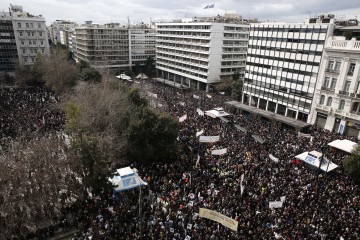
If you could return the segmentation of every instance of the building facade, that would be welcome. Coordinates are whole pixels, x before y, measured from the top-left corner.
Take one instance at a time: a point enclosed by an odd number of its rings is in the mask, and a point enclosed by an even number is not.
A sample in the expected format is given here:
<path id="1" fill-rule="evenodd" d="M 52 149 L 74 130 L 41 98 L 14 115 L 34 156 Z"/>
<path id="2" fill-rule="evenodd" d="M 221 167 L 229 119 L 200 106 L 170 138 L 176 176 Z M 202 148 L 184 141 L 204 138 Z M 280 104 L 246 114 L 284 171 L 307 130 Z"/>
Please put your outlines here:
<path id="1" fill-rule="evenodd" d="M 219 82 L 227 78 L 231 78 L 234 73 L 239 73 L 241 78 L 244 77 L 247 48 L 249 32 L 249 25 L 242 24 L 204 21 L 199 22 L 189 21 L 183 21 L 185 22 L 157 23 L 156 44 L 156 68 L 158 77 L 190 86 L 195 86 L 199 89 L 206 89 L 208 92 L 210 84 Z"/>
<path id="2" fill-rule="evenodd" d="M 19 61 L 20 65 L 31 65 L 35 60 L 35 58 L 38 53 L 45 54 L 49 54 L 49 50 L 48 37 L 44 18 L 40 16 L 35 16 L 23 11 L 22 6 L 10 5 L 10 12 L 7 13 L 3 12 L 0 16 L 0 43 L 2 54 L 0 55 L 1 67 L 0 66 L 2 72 L 10 73 L 15 71 L 15 67 L 16 61 Z"/>
<path id="3" fill-rule="evenodd" d="M 74 22 L 73 22 L 66 20 L 56 20 L 48 27 L 49 37 L 54 44 L 60 43 L 63 45 L 68 46 L 69 42 L 68 41 L 68 35 L 70 30 L 75 28 L 78 25 Z"/>
<path id="4" fill-rule="evenodd" d="M 282 23 L 269 23 L 251 24 L 245 76 L 242 102 L 261 109 L 307 122 L 309 121 L 309 116 L 314 95 L 318 72 L 322 59 L 322 53 L 326 39 L 332 34 L 334 26 L 331 22 L 324 23 L 317 21 L 312 21 L 313 23 L 292 24 Z"/>
<path id="5" fill-rule="evenodd" d="M 360 121 L 360 42 L 354 38 L 346 41 L 345 37 L 335 36 L 327 40 L 324 50 L 324 59 L 320 67 L 317 85 L 315 93 L 314 102 L 310 118 L 310 123 L 314 124 L 331 131 L 352 136 L 359 137 Z"/>
<path id="6" fill-rule="evenodd" d="M 5 78 L 6 74 L 10 75 L 14 72 L 15 68 L 15 63 L 18 58 L 17 51 L 16 42 L 13 27 L 11 18 L 9 13 L 1 12 L 0 15 L 0 78 L 3 79 Z"/>
<path id="7" fill-rule="evenodd" d="M 75 28 L 74 33 L 70 35 L 71 41 L 70 45 L 76 61 L 84 60 L 92 65 L 92 66 L 102 68 L 110 68 L 123 70 L 124 68 L 133 66 L 137 63 L 142 64 L 149 57 L 155 57 L 155 29 L 147 27 L 143 25 L 139 26 L 133 26 L 126 28 L 115 23 L 101 25 L 89 23 L 83 26 Z"/>

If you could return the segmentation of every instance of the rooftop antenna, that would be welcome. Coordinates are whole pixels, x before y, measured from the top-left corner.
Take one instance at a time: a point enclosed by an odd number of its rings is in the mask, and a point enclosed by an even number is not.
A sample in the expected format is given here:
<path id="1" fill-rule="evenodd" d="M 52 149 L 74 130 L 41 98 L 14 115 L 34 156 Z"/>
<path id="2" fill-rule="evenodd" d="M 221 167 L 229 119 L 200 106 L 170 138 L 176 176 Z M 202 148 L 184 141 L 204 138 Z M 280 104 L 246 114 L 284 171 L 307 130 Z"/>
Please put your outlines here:
<path id="1" fill-rule="evenodd" d="M 130 19 L 128 15 L 127 19 L 128 17 L 128 28 L 130 28 Z"/>

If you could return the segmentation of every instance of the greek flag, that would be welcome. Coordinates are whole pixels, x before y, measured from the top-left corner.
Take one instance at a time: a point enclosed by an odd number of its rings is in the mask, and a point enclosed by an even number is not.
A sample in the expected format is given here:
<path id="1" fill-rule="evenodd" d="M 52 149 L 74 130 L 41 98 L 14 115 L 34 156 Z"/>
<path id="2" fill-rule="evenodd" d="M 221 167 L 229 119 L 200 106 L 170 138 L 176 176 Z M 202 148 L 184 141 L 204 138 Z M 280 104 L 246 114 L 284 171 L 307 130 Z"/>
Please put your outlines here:
<path id="1" fill-rule="evenodd" d="M 209 8 L 214 8 L 214 4 L 212 4 L 207 7 Z"/>
<path id="2" fill-rule="evenodd" d="M 204 6 L 204 9 L 208 9 L 209 7 L 209 6 L 208 4 L 205 8 Z"/>

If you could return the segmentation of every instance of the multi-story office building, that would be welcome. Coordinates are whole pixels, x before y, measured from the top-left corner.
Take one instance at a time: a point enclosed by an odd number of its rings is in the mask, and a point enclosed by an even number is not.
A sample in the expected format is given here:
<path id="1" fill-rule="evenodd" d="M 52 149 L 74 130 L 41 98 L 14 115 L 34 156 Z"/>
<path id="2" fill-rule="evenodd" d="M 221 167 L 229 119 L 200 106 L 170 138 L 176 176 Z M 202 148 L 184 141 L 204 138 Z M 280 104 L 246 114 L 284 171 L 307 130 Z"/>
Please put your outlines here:
<path id="1" fill-rule="evenodd" d="M 313 106 L 310 117 L 310 123 L 314 124 L 331 131 L 338 132 L 352 136 L 359 137 L 360 121 L 360 42 L 354 38 L 350 40 L 346 40 L 344 36 L 333 36 L 327 40 L 324 50 L 324 58 L 320 66 L 319 74 L 315 94 Z M 358 29 L 357 25 L 355 28 Z"/>
<path id="2" fill-rule="evenodd" d="M 127 28 L 116 23 L 101 25 L 88 23 L 80 27 L 76 27 L 71 38 L 72 39 L 71 48 L 77 61 L 83 60 L 89 63 L 95 67 L 108 68 L 116 68 L 122 70 L 123 68 L 133 66 L 136 62 L 143 63 L 147 57 L 155 57 L 155 29 L 150 28 L 143 25 L 139 26 L 131 26 Z"/>
<path id="3" fill-rule="evenodd" d="M 279 23 L 269 23 L 251 24 L 245 77 L 242 102 L 261 109 L 307 122 L 308 122 L 320 65 L 322 60 L 322 54 L 325 42 L 328 36 L 332 35 L 334 27 L 333 20 L 333 16 L 324 16 L 317 19 L 312 19 L 306 23 L 299 24 Z"/>
<path id="4" fill-rule="evenodd" d="M 11 18 L 10 13 L 4 12 L 0 12 L 0 78 L 3 79 L 5 78 L 6 74 L 13 74 L 15 67 L 15 63 L 18 58 L 17 51 L 16 42 Z"/>
<path id="5" fill-rule="evenodd" d="M 48 37 L 45 23 L 45 19 L 40 16 L 35 16 L 23 11 L 22 6 L 10 5 L 10 11 L 0 13 L 0 48 L 1 52 L 0 57 L 0 69 L 1 75 L 8 74 L 13 74 L 15 70 L 15 65 L 17 61 L 22 65 L 31 65 L 35 60 L 37 53 L 45 54 L 49 53 Z"/>
<path id="6" fill-rule="evenodd" d="M 156 44 L 156 62 L 157 76 L 166 79 L 186 85 L 195 86 L 199 89 L 204 89 L 209 90 L 210 84 L 219 82 L 226 78 L 230 78 L 234 73 L 238 72 L 243 79 L 244 75 L 249 31 L 249 25 L 234 23 L 228 23 L 213 21 L 196 21 L 188 19 L 177 22 L 163 23 L 157 23 Z"/>
<path id="7" fill-rule="evenodd" d="M 66 20 L 56 20 L 50 25 L 48 29 L 49 33 L 49 37 L 52 41 L 54 44 L 59 43 L 68 46 L 68 31 L 76 27 L 78 25 L 74 22 L 73 22 Z"/>

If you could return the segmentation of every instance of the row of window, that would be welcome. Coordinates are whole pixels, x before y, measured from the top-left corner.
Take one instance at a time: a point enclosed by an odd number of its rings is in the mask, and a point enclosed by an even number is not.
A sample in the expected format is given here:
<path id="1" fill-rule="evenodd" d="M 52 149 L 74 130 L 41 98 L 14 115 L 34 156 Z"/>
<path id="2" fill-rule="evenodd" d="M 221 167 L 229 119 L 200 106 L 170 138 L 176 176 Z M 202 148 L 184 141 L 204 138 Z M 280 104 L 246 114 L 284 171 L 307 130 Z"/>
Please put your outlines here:
<path id="1" fill-rule="evenodd" d="M 307 39 L 289 38 L 279 38 L 265 37 L 261 37 L 251 36 L 250 35 L 249 40 L 258 41 L 276 42 L 289 43 L 298 43 L 324 45 L 325 41 L 325 40 Z"/>
<path id="2" fill-rule="evenodd" d="M 44 51 L 44 48 L 39 48 L 41 49 L 35 48 L 32 48 L 28 49 L 22 49 L 22 53 L 24 54 L 29 53 L 33 54 L 40 53 L 44 53 L 45 49 Z"/>
<path id="3" fill-rule="evenodd" d="M 211 25 L 159 25 L 158 24 L 157 29 L 191 29 L 206 30 L 211 29 Z"/>
<path id="4" fill-rule="evenodd" d="M 25 44 L 25 42 L 28 42 L 28 45 L 37 45 L 35 44 L 40 43 L 40 45 L 44 45 L 44 40 L 42 40 L 38 42 L 35 40 L 28 40 L 30 41 L 21 41 L 21 45 L 24 46 Z"/>
<path id="5" fill-rule="evenodd" d="M 158 34 L 165 35 L 172 35 L 179 36 L 196 37 L 210 37 L 210 33 L 194 32 L 178 32 L 162 31 L 158 31 Z"/>
<path id="6" fill-rule="evenodd" d="M 34 28 L 35 23 L 25 23 L 25 27 L 28 29 L 29 28 Z M 18 24 L 18 28 L 22 28 L 23 27 L 23 23 L 19 22 Z M 42 26 L 42 24 L 41 23 L 37 23 L 37 27 L 40 29 Z"/>
<path id="7" fill-rule="evenodd" d="M 174 56 L 167 54 L 161 54 L 161 53 L 156 55 L 158 59 L 159 58 L 163 58 L 170 59 L 173 61 L 178 62 L 185 62 L 189 64 L 198 65 L 200 65 L 206 68 L 208 67 L 208 63 L 204 61 L 196 60 L 184 57 Z"/>
<path id="8" fill-rule="evenodd" d="M 253 45 L 249 45 L 249 52 L 252 50 L 261 50 L 274 51 L 274 53 L 278 53 L 276 52 L 283 53 L 287 53 L 304 54 L 309 55 L 322 56 L 322 51 L 315 51 L 303 49 L 289 48 L 275 47 L 265 46 Z"/>
<path id="9" fill-rule="evenodd" d="M 192 52 L 178 50 L 170 49 L 165 48 L 157 47 L 157 51 L 162 52 L 163 52 L 176 56 L 184 56 L 190 58 L 197 58 L 208 59 L 208 54 L 194 53 L 190 53 Z"/>
<path id="10" fill-rule="evenodd" d="M 250 30 L 253 31 L 257 31 L 276 32 L 292 32 L 311 33 L 309 32 L 316 33 L 325 33 L 327 32 L 327 28 L 320 28 L 313 26 L 312 28 L 311 26 L 307 26 L 303 28 L 291 28 L 284 26 L 277 26 L 279 27 L 272 26 L 274 27 L 258 26 L 254 27 L 250 26 Z"/>
<path id="11" fill-rule="evenodd" d="M 278 67 L 269 65 L 269 64 L 258 63 L 248 62 L 247 65 L 252 66 L 254 66 L 258 68 L 262 68 L 275 70 L 285 72 L 299 74 L 306 76 L 316 77 L 317 75 L 318 74 L 308 71 L 304 71 L 291 68 Z"/>
<path id="12" fill-rule="evenodd" d="M 190 75 L 196 77 L 202 78 L 203 79 L 207 79 L 207 76 L 202 74 L 189 71 L 182 69 L 172 66 L 165 65 L 160 62 L 157 62 L 157 68 L 160 67 L 168 69 L 179 72 L 185 74 Z"/>
<path id="13" fill-rule="evenodd" d="M 321 63 L 310 61 L 306 61 L 293 59 L 289 58 L 279 57 L 267 56 L 256 54 L 254 54 L 248 53 L 247 56 L 250 57 L 258 58 L 266 60 L 267 59 L 263 57 L 267 57 L 271 58 L 267 60 L 269 60 L 278 61 L 280 66 L 281 62 L 283 64 L 286 60 L 286 62 L 291 63 L 303 64 L 313 66 L 319 66 L 320 64 Z M 249 60 L 248 62 L 250 62 Z"/>
<path id="14" fill-rule="evenodd" d="M 295 108 L 302 107 L 302 108 L 310 110 L 311 106 L 311 103 L 298 99 L 295 98 L 294 95 L 289 95 L 285 93 L 273 93 L 255 88 L 251 88 L 246 86 L 244 86 L 244 91 L 246 91 L 250 93 L 259 95 L 265 97 L 269 98 L 276 102 L 282 102 L 283 104 L 290 105 Z"/>
<path id="15" fill-rule="evenodd" d="M 34 31 L 30 31 L 32 32 L 28 31 L 26 35 L 30 37 L 30 36 L 34 36 L 32 37 L 36 36 L 36 32 Z M 22 31 L 20 31 L 19 34 L 19 36 L 23 36 L 26 34 Z M 43 36 L 43 32 L 39 31 L 38 33 L 37 31 L 39 37 Z"/>
<path id="16" fill-rule="evenodd" d="M 341 99 L 339 103 L 338 110 L 343 110 L 345 105 L 345 100 L 343 99 Z M 331 107 L 333 99 L 330 95 L 330 97 L 328 97 L 326 102 L 326 106 Z M 319 104 L 322 105 L 324 105 L 325 101 L 325 95 L 321 95 Z"/>

